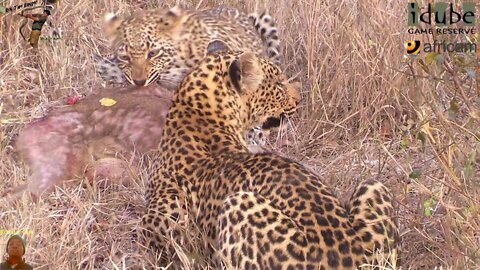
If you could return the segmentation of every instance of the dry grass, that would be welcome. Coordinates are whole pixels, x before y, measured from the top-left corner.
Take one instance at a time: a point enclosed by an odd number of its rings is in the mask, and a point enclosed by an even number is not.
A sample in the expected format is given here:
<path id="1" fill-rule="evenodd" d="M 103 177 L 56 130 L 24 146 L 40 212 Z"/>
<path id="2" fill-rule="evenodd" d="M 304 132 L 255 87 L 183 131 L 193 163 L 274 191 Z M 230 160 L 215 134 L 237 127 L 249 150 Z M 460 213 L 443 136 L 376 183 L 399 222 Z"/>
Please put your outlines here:
<path id="1" fill-rule="evenodd" d="M 340 194 L 344 194 L 363 178 L 375 177 L 384 182 L 392 189 L 398 202 L 398 217 L 402 232 L 401 269 L 480 269 L 480 169 L 480 107 L 479 68 L 475 58 L 461 60 L 458 55 L 444 55 L 444 64 L 435 61 L 423 69 L 418 59 L 404 58 L 403 42 L 413 37 L 407 34 L 405 4 L 400 1 L 358 0 L 323 1 L 317 0 L 268 0 L 265 4 L 277 20 L 281 30 L 288 75 L 297 75 L 303 84 L 304 103 L 299 116 L 292 121 L 292 128 L 287 136 L 288 144 L 282 151 L 316 170 Z M 103 13 L 109 11 L 129 12 L 133 9 L 156 7 L 160 1 L 110 1 L 62 0 L 50 19 L 63 30 L 63 39 L 51 42 L 42 41 L 36 55 L 22 39 L 18 32 L 21 19 L 9 14 L 3 20 L 0 48 L 0 180 L 0 193 L 5 189 L 25 182 L 26 174 L 23 165 L 17 162 L 11 146 L 16 135 L 25 124 L 43 115 L 51 105 L 63 104 L 65 96 L 89 93 L 102 85 L 94 73 L 93 56 L 96 51 L 107 53 L 106 42 L 102 35 L 101 22 Z M 146 266 L 153 267 L 154 258 L 135 242 L 135 231 L 142 208 L 145 177 L 138 176 L 130 187 L 114 186 L 103 188 L 79 184 L 66 190 L 59 189 L 36 204 L 26 197 L 19 201 L 0 205 L 0 230 L 29 229 L 26 259 L 39 269 L 123 269 L 130 259 L 144 260 Z M 197 5 L 203 7 L 225 4 L 249 11 L 255 8 L 255 1 L 206 0 Z M 477 69 L 477 78 L 467 76 L 461 62 L 473 61 L 472 67 Z M 0 235 L 0 255 L 4 250 L 7 235 Z M 183 256 L 186 265 L 196 256 L 189 254 Z M 191 1 L 177 1 L 183 6 L 192 7 Z M 413 171 L 421 173 L 417 178 L 408 177 Z M 7 0 L 3 6 L 19 4 Z M 189 237 L 191 241 L 201 242 L 201 238 Z M 171 6 L 175 1 L 165 1 L 164 5 Z M 431 36 L 424 35 L 421 39 L 432 40 Z"/>

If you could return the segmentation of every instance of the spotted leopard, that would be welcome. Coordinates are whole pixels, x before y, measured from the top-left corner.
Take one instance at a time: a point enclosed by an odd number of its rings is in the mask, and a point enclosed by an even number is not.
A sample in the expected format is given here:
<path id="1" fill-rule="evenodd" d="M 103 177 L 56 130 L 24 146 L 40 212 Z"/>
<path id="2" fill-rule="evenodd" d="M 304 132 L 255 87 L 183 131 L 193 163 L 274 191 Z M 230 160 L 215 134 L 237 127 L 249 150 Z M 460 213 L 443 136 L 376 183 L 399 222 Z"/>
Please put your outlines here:
<path id="1" fill-rule="evenodd" d="M 169 238 L 181 238 L 183 224 L 193 221 L 200 230 L 204 232 L 212 247 L 211 252 L 216 251 L 221 262 L 228 269 L 353 269 L 365 263 L 373 262 L 376 254 L 395 254 L 397 228 L 393 218 L 392 196 L 385 186 L 379 182 L 371 181 L 360 184 L 348 202 L 344 207 L 319 176 L 297 162 L 271 153 L 252 154 L 248 151 L 242 133 L 252 127 L 267 122 L 277 123 L 277 119 L 291 114 L 295 111 L 300 100 L 299 90 L 294 85 L 287 82 L 283 73 L 275 64 L 250 52 L 237 53 L 212 51 L 185 79 L 175 96 L 169 111 L 159 153 L 153 163 L 146 194 L 147 210 L 142 220 L 144 237 L 149 245 L 176 258 Z"/>
<path id="2" fill-rule="evenodd" d="M 268 56 L 275 63 L 280 63 L 280 43 L 276 26 L 272 17 L 266 11 L 260 14 L 254 13 L 247 15 L 233 8 L 221 7 L 191 11 L 185 10 L 175 7 L 167 10 L 142 11 L 122 19 L 111 14 L 106 17 L 107 22 L 106 29 L 111 41 L 114 54 L 108 57 L 95 57 L 98 72 L 103 79 L 118 84 L 122 84 L 126 81 L 138 85 L 147 85 L 153 82 L 157 82 L 174 90 L 193 65 L 202 59 L 205 55 L 207 45 L 216 40 L 220 40 L 233 49 L 254 51 Z M 258 127 L 247 132 L 248 144 L 264 146 L 266 142 L 267 132 Z"/>
<path id="3" fill-rule="evenodd" d="M 119 83 L 127 81 L 132 84 L 145 85 L 156 82 L 169 86 L 175 89 L 191 67 L 205 56 L 207 44 L 215 40 L 219 40 L 225 43 L 232 49 L 254 51 L 260 54 L 268 55 L 275 63 L 280 63 L 280 43 L 275 22 L 268 13 L 246 15 L 236 9 L 225 7 L 220 7 L 198 10 L 182 10 L 178 6 L 170 9 L 144 10 L 123 18 L 110 14 L 106 15 L 106 32 L 110 39 L 113 55 L 104 58 L 96 57 L 97 72 L 104 80 Z"/>

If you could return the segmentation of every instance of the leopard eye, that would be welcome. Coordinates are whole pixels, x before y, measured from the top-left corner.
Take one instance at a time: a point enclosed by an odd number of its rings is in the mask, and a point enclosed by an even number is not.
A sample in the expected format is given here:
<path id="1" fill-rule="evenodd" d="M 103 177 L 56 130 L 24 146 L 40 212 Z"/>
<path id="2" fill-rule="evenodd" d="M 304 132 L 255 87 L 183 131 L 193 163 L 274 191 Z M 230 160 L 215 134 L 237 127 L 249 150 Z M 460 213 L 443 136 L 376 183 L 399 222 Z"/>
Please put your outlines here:
<path id="1" fill-rule="evenodd" d="M 119 59 L 122 61 L 128 62 L 130 61 L 130 57 L 127 55 L 119 55 L 118 58 Z"/>
<path id="2" fill-rule="evenodd" d="M 147 57 L 150 59 L 157 56 L 161 53 L 161 49 L 153 49 L 155 50 L 151 50 L 148 54 Z"/>
<path id="3" fill-rule="evenodd" d="M 280 90 L 284 90 L 285 85 L 283 83 L 279 82 L 278 81 L 277 86 Z"/>

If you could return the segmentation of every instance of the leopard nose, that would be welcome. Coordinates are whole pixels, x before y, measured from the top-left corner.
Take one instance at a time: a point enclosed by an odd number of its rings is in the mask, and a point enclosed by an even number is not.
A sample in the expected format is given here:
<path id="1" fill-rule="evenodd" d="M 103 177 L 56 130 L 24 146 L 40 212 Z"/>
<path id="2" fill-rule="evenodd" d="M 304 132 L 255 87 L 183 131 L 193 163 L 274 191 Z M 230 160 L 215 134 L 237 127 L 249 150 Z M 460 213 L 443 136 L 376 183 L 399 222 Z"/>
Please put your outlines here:
<path id="1" fill-rule="evenodd" d="M 146 80 L 133 80 L 135 84 L 135 85 L 140 86 L 144 86 L 146 82 Z"/>

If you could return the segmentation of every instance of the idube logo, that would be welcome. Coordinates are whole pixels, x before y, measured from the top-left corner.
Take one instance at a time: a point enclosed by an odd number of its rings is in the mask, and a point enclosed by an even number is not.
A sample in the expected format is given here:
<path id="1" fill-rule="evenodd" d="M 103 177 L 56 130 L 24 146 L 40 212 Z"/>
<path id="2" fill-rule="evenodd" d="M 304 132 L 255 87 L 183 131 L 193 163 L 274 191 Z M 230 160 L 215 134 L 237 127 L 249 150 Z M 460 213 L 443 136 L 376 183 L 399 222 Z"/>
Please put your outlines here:
<path id="1" fill-rule="evenodd" d="M 475 24 L 476 20 L 475 15 L 475 3 L 462 3 L 462 10 L 455 9 L 457 8 L 451 3 L 438 2 L 434 4 L 428 4 L 425 11 L 421 12 L 420 8 L 417 3 L 407 3 L 407 15 L 408 13 L 407 23 L 410 28 L 408 29 L 408 33 L 413 34 L 432 34 L 434 31 L 433 27 L 422 27 L 421 23 L 432 26 L 434 25 L 439 27 L 435 29 L 436 34 L 475 34 Z M 460 26 L 456 25 L 460 22 Z"/>

